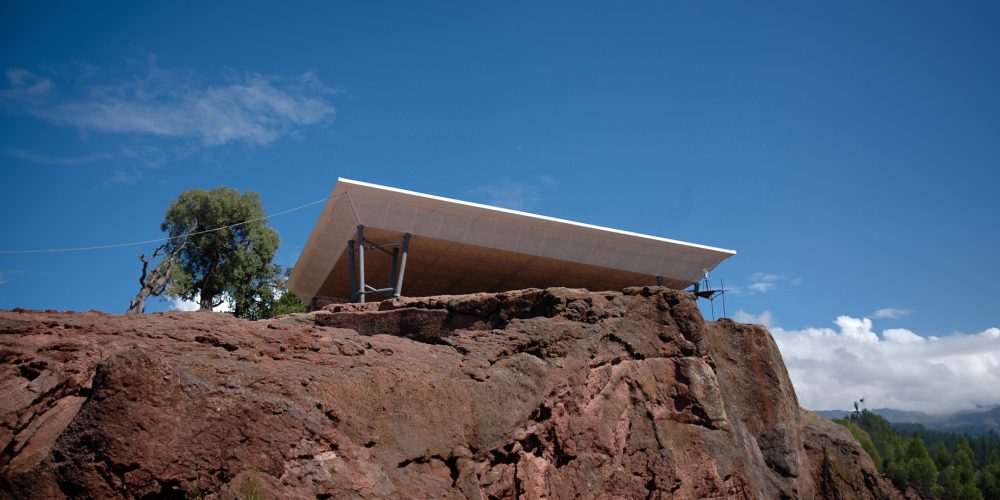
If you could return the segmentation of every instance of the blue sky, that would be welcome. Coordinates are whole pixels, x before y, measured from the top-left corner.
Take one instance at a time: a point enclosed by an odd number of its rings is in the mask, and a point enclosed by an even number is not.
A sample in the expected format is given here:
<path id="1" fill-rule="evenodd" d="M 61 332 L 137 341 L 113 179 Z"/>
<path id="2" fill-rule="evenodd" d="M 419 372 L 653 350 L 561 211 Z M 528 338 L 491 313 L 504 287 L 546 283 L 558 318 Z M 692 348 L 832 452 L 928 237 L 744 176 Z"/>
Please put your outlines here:
<path id="1" fill-rule="evenodd" d="M 373 3 L 262 4 L 193 2 L 47 5 L 5 2 L 0 12 L 0 250 L 85 246 L 153 239 L 169 201 L 184 189 L 224 185 L 258 192 L 271 213 L 323 198 L 339 176 L 739 250 L 712 275 L 739 289 L 726 300 L 729 311 L 791 331 L 834 327 L 838 317 L 874 320 L 874 332 L 901 328 L 924 337 L 982 333 L 997 325 L 1000 197 L 1000 7 L 994 2 L 900 2 L 644 3 Z M 124 310 L 137 288 L 138 254 L 149 247 L 60 254 L 0 255 L 0 308 Z M 293 265 L 320 209 L 316 206 L 272 220 L 283 238 L 277 261 Z"/>

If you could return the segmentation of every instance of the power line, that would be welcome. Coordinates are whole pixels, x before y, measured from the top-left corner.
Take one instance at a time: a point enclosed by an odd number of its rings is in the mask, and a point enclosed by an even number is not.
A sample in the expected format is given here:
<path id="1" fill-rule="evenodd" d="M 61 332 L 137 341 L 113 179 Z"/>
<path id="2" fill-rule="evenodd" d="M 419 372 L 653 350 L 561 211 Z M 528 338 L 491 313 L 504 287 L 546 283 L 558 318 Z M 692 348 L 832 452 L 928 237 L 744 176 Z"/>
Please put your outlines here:
<path id="1" fill-rule="evenodd" d="M 81 247 L 42 249 L 18 250 L 0 250 L 0 255 L 19 254 L 52 253 L 58 253 L 84 251 L 118 248 L 124 247 L 144 245 L 169 241 L 183 238 L 187 236 L 203 234 L 239 226 L 286 214 L 327 201 L 331 197 L 327 197 L 303 205 L 254 219 L 206 230 L 193 232 L 188 235 L 184 235 L 134 242 L 115 244 Z"/>

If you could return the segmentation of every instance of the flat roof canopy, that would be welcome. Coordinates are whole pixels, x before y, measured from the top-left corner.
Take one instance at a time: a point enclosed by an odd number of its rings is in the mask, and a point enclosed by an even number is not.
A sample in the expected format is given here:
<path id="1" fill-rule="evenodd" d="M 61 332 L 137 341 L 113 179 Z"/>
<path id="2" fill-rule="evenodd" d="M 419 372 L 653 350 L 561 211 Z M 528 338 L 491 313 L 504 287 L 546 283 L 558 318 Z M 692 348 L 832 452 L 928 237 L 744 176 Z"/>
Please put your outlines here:
<path id="1" fill-rule="evenodd" d="M 684 288 L 694 283 L 735 251 L 580 223 L 340 178 L 293 270 L 287 286 L 307 304 L 315 298 L 352 300 L 351 252 L 348 243 L 357 240 L 358 225 L 364 226 L 364 282 L 378 289 L 393 286 L 393 247 L 398 248 L 406 233 L 410 234 L 401 291 L 404 296 L 419 296 L 503 291 L 523 288 L 560 286 L 598 290 L 618 290 L 629 286 L 656 285 L 658 276 L 665 287 Z M 358 256 L 354 255 L 356 281 Z"/>

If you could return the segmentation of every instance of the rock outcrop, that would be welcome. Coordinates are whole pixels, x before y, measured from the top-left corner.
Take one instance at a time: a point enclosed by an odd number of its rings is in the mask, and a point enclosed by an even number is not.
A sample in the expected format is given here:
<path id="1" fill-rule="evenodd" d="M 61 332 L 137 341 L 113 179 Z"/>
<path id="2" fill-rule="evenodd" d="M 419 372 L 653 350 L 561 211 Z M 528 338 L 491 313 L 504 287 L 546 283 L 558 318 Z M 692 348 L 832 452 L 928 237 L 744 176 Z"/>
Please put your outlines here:
<path id="1" fill-rule="evenodd" d="M 249 323 L 224 314 L 172 312 L 133 317 L 100 313 L 0 311 L 0 497 L 270 498 L 432 497 L 437 498 L 900 498 L 845 429 L 800 409 L 774 340 L 764 328 L 723 320 L 706 324 L 687 294 L 664 288 L 637 288 L 614 292 L 556 289 L 392 300 L 374 304 L 333 306 L 328 310 Z"/>

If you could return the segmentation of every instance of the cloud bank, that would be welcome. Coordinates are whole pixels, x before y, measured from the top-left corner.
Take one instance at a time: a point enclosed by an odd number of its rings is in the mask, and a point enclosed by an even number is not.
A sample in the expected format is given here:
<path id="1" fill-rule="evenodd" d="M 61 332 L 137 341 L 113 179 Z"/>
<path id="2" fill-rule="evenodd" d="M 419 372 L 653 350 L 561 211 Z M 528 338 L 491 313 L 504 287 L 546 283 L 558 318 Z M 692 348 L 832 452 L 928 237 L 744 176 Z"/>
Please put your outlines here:
<path id="1" fill-rule="evenodd" d="M 192 72 L 164 70 L 151 61 L 140 76 L 107 83 L 95 82 L 94 70 L 89 70 L 74 81 L 63 83 L 22 68 L 8 68 L 6 72 L 9 87 L 0 89 L 0 104 L 55 125 L 74 127 L 82 132 L 149 136 L 197 143 L 205 148 L 235 143 L 257 146 L 269 144 L 283 137 L 296 134 L 306 127 L 322 123 L 334 118 L 335 110 L 329 99 L 336 91 L 321 82 L 315 74 L 307 73 L 293 78 L 263 75 L 258 73 L 230 73 L 220 82 L 208 83 Z"/>
<path id="2" fill-rule="evenodd" d="M 840 316 L 835 321 L 836 328 L 808 328 L 800 330 L 788 330 L 773 325 L 773 316 L 768 310 L 757 316 L 739 310 L 733 317 L 737 321 L 759 323 L 769 327 L 780 349 L 801 405 L 811 409 L 841 409 L 849 407 L 852 402 L 864 397 L 869 407 L 884 407 L 940 414 L 973 409 L 979 406 L 1000 404 L 1000 328 L 993 327 L 974 334 L 957 333 L 946 337 L 923 337 L 907 329 L 895 328 L 876 333 L 871 319 Z"/>

